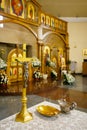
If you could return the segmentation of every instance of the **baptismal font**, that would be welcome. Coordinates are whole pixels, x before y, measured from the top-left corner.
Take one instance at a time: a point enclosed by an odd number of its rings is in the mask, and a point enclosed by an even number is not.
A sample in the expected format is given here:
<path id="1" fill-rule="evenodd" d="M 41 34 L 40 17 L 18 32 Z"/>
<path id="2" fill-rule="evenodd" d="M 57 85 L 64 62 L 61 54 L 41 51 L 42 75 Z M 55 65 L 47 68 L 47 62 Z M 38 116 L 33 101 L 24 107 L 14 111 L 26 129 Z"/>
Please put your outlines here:
<path id="1" fill-rule="evenodd" d="M 16 119 L 14 119 L 18 122 L 24 122 L 22 123 L 27 122 L 33 119 L 32 113 L 28 112 L 27 107 L 27 100 L 26 93 L 26 89 L 28 85 L 28 75 L 29 77 L 28 71 L 28 67 L 30 62 L 30 58 L 26 58 L 26 44 L 23 44 L 23 58 L 19 58 L 15 59 L 16 61 L 23 65 L 24 71 L 24 76 L 23 74 L 24 82 L 22 94 L 22 107 L 20 112 L 16 115 Z"/>

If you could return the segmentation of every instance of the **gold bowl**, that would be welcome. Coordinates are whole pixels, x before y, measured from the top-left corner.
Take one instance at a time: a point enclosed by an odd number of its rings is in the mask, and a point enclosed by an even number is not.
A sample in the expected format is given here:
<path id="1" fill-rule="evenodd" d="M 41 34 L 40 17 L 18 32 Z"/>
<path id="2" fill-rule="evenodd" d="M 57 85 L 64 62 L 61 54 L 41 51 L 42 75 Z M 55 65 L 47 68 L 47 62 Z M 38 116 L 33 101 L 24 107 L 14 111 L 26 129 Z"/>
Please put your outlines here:
<path id="1" fill-rule="evenodd" d="M 36 110 L 41 114 L 45 116 L 54 116 L 60 113 L 60 110 L 59 110 L 54 107 L 46 105 L 41 105 L 39 106 L 38 106 Z"/>

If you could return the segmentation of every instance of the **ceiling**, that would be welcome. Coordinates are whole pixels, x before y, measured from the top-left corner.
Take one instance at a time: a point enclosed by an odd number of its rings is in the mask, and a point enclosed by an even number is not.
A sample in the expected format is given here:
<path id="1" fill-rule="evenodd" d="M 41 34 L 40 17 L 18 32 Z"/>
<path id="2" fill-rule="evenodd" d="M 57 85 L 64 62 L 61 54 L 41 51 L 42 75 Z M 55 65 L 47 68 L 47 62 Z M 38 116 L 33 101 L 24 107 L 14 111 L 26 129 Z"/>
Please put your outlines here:
<path id="1" fill-rule="evenodd" d="M 38 3 L 42 6 L 42 10 L 47 13 L 57 17 L 62 18 L 65 20 L 66 19 L 67 21 L 72 20 L 70 21 L 74 20 L 77 21 L 75 20 L 80 20 L 81 18 L 81 22 L 82 21 L 86 20 L 87 22 L 87 0 L 53 0 L 55 1 L 51 0 L 37 0 Z M 68 19 L 65 18 L 67 17 Z"/>

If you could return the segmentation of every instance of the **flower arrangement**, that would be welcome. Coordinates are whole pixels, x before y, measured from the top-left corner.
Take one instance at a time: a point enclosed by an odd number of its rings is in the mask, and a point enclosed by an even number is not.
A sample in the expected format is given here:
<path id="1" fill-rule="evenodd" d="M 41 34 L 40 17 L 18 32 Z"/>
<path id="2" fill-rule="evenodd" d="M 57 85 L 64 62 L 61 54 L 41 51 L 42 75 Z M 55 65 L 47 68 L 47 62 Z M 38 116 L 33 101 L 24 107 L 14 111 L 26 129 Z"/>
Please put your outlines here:
<path id="1" fill-rule="evenodd" d="M 74 83 L 75 82 L 75 78 L 69 73 L 66 72 L 68 71 L 63 71 L 63 83 L 67 85 L 70 85 Z"/>
<path id="2" fill-rule="evenodd" d="M 40 71 L 36 70 L 38 71 L 34 71 L 33 76 L 34 79 L 40 79 L 41 78 L 41 74 Z"/>
<path id="3" fill-rule="evenodd" d="M 3 55 L 5 51 L 3 50 L 5 49 L 0 49 L 0 88 L 2 86 L 6 86 L 8 81 L 8 78 L 6 74 L 5 73 L 5 72 L 7 65 L 3 59 L 2 58 L 2 53 Z"/>
<path id="4" fill-rule="evenodd" d="M 7 75 L 4 73 L 0 73 L 0 86 L 3 85 L 7 85 L 8 79 Z"/>
<path id="5" fill-rule="evenodd" d="M 56 64 L 49 59 L 51 58 L 47 58 L 46 65 L 47 66 L 51 67 L 56 68 Z"/>
<path id="6" fill-rule="evenodd" d="M 50 61 L 50 67 L 56 68 L 56 64 L 54 62 Z"/>
<path id="7" fill-rule="evenodd" d="M 2 59 L 1 57 L 0 59 L 0 69 L 6 69 L 7 65 Z"/>
<path id="8" fill-rule="evenodd" d="M 57 77 L 57 72 L 56 71 L 52 69 L 51 72 L 51 78 L 56 79 Z"/>
<path id="9" fill-rule="evenodd" d="M 40 67 L 41 66 L 41 62 L 37 57 L 33 57 L 32 60 L 32 67 Z"/>
<path id="10" fill-rule="evenodd" d="M 49 74 L 43 74 L 43 79 L 47 79 L 48 75 Z"/>

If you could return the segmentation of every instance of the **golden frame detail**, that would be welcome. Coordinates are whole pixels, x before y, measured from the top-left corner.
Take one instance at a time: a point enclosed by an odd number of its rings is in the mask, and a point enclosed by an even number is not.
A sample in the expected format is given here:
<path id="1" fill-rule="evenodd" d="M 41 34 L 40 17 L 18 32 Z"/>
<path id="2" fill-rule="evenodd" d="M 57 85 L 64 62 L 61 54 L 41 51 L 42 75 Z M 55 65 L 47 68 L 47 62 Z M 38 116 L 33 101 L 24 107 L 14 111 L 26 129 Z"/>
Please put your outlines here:
<path id="1" fill-rule="evenodd" d="M 87 49 L 83 49 L 83 56 L 87 56 Z"/>
<path id="2" fill-rule="evenodd" d="M 20 0 L 15 3 L 14 0 L 12 0 L 14 1 L 10 0 L 10 12 L 11 14 L 19 17 L 24 18 L 24 1 L 22 0 Z M 19 5 L 20 3 L 20 7 Z"/>
<path id="3" fill-rule="evenodd" d="M 5 4 L 5 0 L 2 0 L 0 3 L 0 10 L 3 10 L 4 11 Z"/>
<path id="4" fill-rule="evenodd" d="M 33 21 L 34 19 L 34 14 L 35 16 L 34 12 L 35 14 L 34 10 L 34 6 L 33 5 L 29 3 L 28 6 L 28 18 L 32 19 Z"/>

